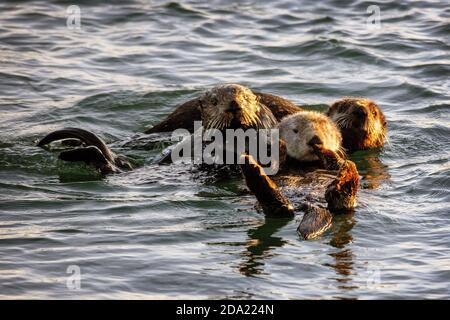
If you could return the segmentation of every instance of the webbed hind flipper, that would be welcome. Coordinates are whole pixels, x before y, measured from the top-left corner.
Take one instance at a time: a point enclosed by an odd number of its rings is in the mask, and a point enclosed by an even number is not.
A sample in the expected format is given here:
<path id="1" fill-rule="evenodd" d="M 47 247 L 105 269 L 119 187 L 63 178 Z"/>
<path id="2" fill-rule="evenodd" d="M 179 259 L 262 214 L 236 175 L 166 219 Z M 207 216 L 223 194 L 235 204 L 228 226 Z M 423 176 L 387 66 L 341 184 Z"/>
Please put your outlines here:
<path id="1" fill-rule="evenodd" d="M 318 237 L 331 227 L 333 217 L 329 210 L 315 206 L 307 205 L 305 209 L 305 213 L 299 226 L 297 230 L 305 240 L 307 240 Z"/>
<path id="2" fill-rule="evenodd" d="M 87 146 L 94 146 L 98 148 L 109 161 L 114 161 L 115 154 L 109 149 L 103 140 L 94 134 L 86 130 L 78 128 L 65 128 L 58 130 L 54 131 L 48 134 L 38 142 L 37 146 L 42 147 L 55 141 L 70 139 L 75 139 L 79 140 Z"/>
<path id="3" fill-rule="evenodd" d="M 249 189 L 251 190 L 258 200 L 266 216 L 275 217 L 293 217 L 294 213 L 294 207 L 290 202 L 281 192 L 275 182 L 266 175 L 262 167 L 256 162 L 252 156 L 248 155 L 243 155 L 245 163 L 240 165 L 240 167 L 245 178 L 246 183 Z"/>
<path id="4" fill-rule="evenodd" d="M 103 154 L 97 147 L 93 146 L 87 146 L 89 147 L 78 148 L 60 152 L 59 159 L 66 161 L 71 161 L 73 162 L 78 161 L 82 161 L 88 164 L 92 163 L 96 163 L 107 164 L 108 161 Z"/>
<path id="5" fill-rule="evenodd" d="M 59 156 L 60 160 L 71 161 L 81 161 L 93 166 L 104 174 L 119 172 L 122 171 L 119 169 L 130 170 L 133 168 L 132 164 L 125 158 L 121 156 L 118 156 L 110 150 L 103 140 L 94 134 L 86 130 L 77 128 L 66 128 L 54 131 L 48 134 L 38 142 L 38 146 L 42 147 L 55 141 L 78 141 L 85 147 L 77 148 L 72 150 L 62 151 Z"/>
<path id="6" fill-rule="evenodd" d="M 71 150 L 60 152 L 59 159 L 72 162 L 80 161 L 93 166 L 102 172 L 103 174 L 108 173 L 112 173 L 116 171 L 114 165 L 109 162 L 98 148 L 94 146 L 88 146 L 90 147 L 79 148 Z"/>

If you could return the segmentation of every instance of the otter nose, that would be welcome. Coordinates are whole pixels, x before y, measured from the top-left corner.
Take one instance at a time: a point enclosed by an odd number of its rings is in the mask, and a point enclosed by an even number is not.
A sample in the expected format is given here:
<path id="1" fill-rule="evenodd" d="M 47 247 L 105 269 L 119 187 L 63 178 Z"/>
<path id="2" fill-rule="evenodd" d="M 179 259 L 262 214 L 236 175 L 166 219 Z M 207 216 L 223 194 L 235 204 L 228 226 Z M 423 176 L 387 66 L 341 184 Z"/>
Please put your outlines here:
<path id="1" fill-rule="evenodd" d="M 322 140 L 316 135 L 308 142 L 308 145 L 312 147 L 315 146 L 319 146 L 323 144 Z"/>
<path id="2" fill-rule="evenodd" d="M 361 108 L 358 108 L 352 112 L 357 116 L 361 118 L 363 118 L 367 116 L 367 111 L 365 109 Z"/>
<path id="3" fill-rule="evenodd" d="M 230 102 L 228 107 L 226 111 L 229 112 L 235 113 L 240 110 L 240 108 L 239 104 L 235 101 L 234 100 Z"/>

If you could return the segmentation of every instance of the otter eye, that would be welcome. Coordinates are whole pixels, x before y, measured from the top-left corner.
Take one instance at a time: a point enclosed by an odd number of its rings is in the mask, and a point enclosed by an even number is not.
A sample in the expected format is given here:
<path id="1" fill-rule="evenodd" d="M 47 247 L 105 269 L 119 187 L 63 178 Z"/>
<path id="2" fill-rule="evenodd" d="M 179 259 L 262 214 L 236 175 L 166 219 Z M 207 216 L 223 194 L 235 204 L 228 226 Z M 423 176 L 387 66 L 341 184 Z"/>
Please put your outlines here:
<path id="1" fill-rule="evenodd" d="M 298 129 L 293 129 L 293 131 L 294 133 L 298 133 Z"/>

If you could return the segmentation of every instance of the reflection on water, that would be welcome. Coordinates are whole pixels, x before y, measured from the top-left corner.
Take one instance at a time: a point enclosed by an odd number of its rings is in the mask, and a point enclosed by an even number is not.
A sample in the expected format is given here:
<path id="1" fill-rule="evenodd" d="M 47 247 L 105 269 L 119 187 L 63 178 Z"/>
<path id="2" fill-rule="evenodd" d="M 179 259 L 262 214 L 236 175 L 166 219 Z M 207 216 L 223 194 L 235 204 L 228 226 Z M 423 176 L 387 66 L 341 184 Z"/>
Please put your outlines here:
<path id="1" fill-rule="evenodd" d="M 334 247 L 341 249 L 345 247 L 345 246 L 353 241 L 352 233 L 350 232 L 355 225 L 354 212 L 351 213 L 343 214 L 333 216 L 333 220 L 332 237 L 329 244 Z"/>
<path id="2" fill-rule="evenodd" d="M 285 245 L 288 241 L 279 236 L 274 236 L 275 233 L 279 231 L 289 223 L 293 219 L 280 219 L 266 218 L 262 224 L 255 228 L 250 229 L 247 233 L 249 239 L 246 242 L 246 251 L 241 254 L 244 258 L 242 262 L 239 266 L 239 271 L 244 275 L 249 276 L 258 275 L 264 273 L 264 269 L 265 261 L 274 256 L 276 249 Z M 324 264 L 336 270 L 337 275 L 344 276 L 336 279 L 339 282 L 346 282 L 351 280 L 353 261 L 353 252 L 345 246 L 353 241 L 351 230 L 355 225 L 354 212 L 334 216 L 332 228 L 323 236 L 330 237 L 329 246 L 339 249 L 338 251 L 328 254 L 335 259 L 335 264 Z"/>
<path id="3" fill-rule="evenodd" d="M 360 175 L 362 179 L 361 182 L 361 187 L 365 189 L 376 189 L 384 184 L 389 181 L 390 175 L 388 170 L 388 166 L 384 164 L 381 160 L 380 155 L 382 149 L 375 149 L 371 150 L 360 151 L 353 153 L 350 157 L 356 164 Z"/>
<path id="4" fill-rule="evenodd" d="M 246 250 L 243 254 L 244 260 L 239 267 L 240 273 L 246 276 L 251 276 L 260 274 L 264 272 L 264 267 L 265 261 L 274 255 L 274 250 L 279 247 L 281 247 L 287 242 L 280 237 L 272 236 L 278 231 L 289 223 L 293 219 L 276 219 L 266 218 L 263 224 L 255 228 L 251 229 L 247 232 L 249 239 L 246 244 Z"/>
<path id="5" fill-rule="evenodd" d="M 335 259 L 335 264 L 326 264 L 334 269 L 338 277 L 334 279 L 338 282 L 338 288 L 349 290 L 355 289 L 355 287 L 347 284 L 352 282 L 352 275 L 354 275 L 354 259 L 356 259 L 351 249 L 346 248 L 347 245 L 353 241 L 351 231 L 355 224 L 354 213 L 347 213 L 349 214 L 335 215 L 333 218 L 333 226 L 331 232 L 331 239 L 329 243 L 331 246 L 337 248 L 338 251 L 328 254 Z"/>

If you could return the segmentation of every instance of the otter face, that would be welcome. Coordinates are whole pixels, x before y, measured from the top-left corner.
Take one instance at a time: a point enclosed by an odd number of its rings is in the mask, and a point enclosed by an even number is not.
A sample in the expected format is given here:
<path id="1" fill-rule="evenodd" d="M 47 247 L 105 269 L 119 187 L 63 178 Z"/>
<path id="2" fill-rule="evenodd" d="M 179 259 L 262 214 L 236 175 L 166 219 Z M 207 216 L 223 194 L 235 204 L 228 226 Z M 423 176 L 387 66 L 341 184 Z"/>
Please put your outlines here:
<path id="1" fill-rule="evenodd" d="M 387 123 L 384 115 L 378 106 L 372 101 L 368 99 L 345 98 L 336 102 L 328 109 L 327 114 L 337 125 L 340 129 L 343 137 L 343 144 L 346 149 L 353 151 L 380 147 L 384 145 L 387 132 Z"/>
<path id="2" fill-rule="evenodd" d="M 200 97 L 200 101 L 202 116 L 202 120 L 206 128 L 224 129 L 253 128 L 272 128 L 276 126 L 276 120 L 270 110 L 264 105 L 259 102 L 257 97 L 249 88 L 236 84 L 225 84 L 213 88 L 205 93 Z"/>
<path id="3" fill-rule="evenodd" d="M 302 111 L 286 117 L 282 119 L 279 125 L 280 137 L 286 144 L 287 154 L 291 157 L 300 161 L 315 161 L 319 159 L 315 153 L 312 145 L 319 144 L 324 148 L 339 153 L 341 152 L 341 134 L 335 124 L 326 116 L 317 112 L 307 111 Z"/>

